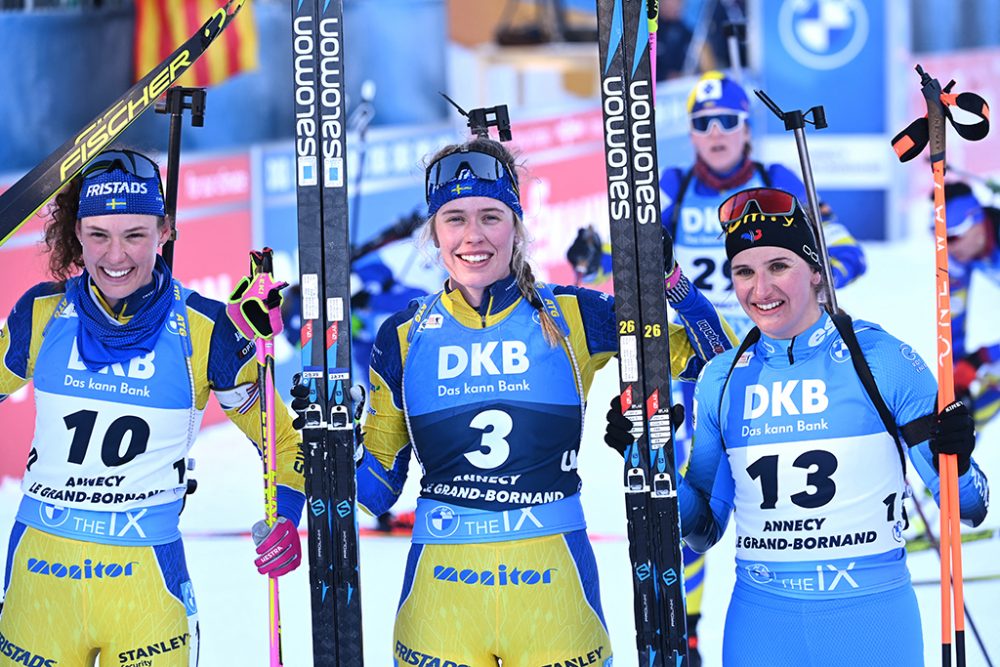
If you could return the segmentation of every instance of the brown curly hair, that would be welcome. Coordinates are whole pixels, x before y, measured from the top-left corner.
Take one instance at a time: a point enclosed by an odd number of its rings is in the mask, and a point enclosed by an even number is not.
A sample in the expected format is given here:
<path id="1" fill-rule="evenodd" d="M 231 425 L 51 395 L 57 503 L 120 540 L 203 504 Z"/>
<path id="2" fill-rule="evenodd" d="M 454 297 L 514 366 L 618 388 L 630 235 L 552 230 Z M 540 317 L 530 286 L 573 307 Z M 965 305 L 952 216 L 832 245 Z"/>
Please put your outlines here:
<path id="1" fill-rule="evenodd" d="M 55 197 L 50 207 L 49 220 L 45 225 L 44 240 L 48 256 L 48 268 L 51 275 L 56 281 L 62 282 L 80 272 L 83 268 L 82 246 L 77 236 L 76 227 L 78 220 L 79 201 L 83 180 L 82 175 L 77 175 L 69 181 Z M 166 217 L 157 217 L 157 227 L 162 230 Z"/>
<path id="2" fill-rule="evenodd" d="M 48 264 L 50 274 L 58 281 L 64 281 L 77 273 L 83 268 L 82 247 L 76 233 L 76 227 L 80 193 L 83 180 L 81 176 L 76 176 L 57 194 L 50 209 L 50 220 L 45 224 L 44 242 L 49 255 Z"/>

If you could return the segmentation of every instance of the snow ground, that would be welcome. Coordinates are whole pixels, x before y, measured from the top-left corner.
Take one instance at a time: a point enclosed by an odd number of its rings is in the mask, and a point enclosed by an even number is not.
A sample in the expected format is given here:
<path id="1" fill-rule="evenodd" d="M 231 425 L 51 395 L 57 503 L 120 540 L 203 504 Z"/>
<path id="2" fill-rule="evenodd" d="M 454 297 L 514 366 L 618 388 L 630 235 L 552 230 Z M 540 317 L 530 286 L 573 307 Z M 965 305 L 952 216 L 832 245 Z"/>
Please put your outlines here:
<path id="1" fill-rule="evenodd" d="M 260 516 L 261 502 L 259 463 L 241 434 L 228 424 L 205 430 L 193 450 L 200 485 L 182 518 L 189 567 L 197 597 L 202 634 L 201 666 L 267 665 L 267 586 L 252 566 L 253 550 L 250 538 L 210 537 L 211 532 L 245 531 Z M 584 483 L 583 500 L 592 534 L 612 537 L 593 543 L 601 574 L 602 599 L 619 667 L 635 667 L 633 612 L 620 475 L 621 459 L 602 444 L 604 408 L 617 387 L 614 363 L 599 374 L 589 399 L 596 408 L 588 416 L 580 465 Z M 876 320 L 890 332 L 912 344 L 927 361 L 934 358 L 933 291 L 933 262 L 929 240 L 900 245 L 866 244 L 870 270 L 862 282 L 839 292 L 840 304 L 856 318 Z M 391 666 L 391 632 L 408 543 L 404 538 L 377 537 L 361 539 L 362 584 L 366 664 L 373 666 Z M 728 598 L 734 580 L 733 563 L 734 548 L 731 530 L 727 538 L 709 552 L 700 636 L 705 667 L 721 666 L 721 637 Z M 306 667 L 312 663 L 306 566 L 280 580 L 285 666 Z M 1000 661 L 1000 636 L 996 631 L 1000 617 L 1000 580 L 965 584 L 966 602 L 995 662 Z M 939 664 L 939 594 L 937 586 L 919 586 L 917 592 L 922 611 L 927 665 Z M 1000 573 L 1000 540 L 968 543 L 963 551 L 966 577 Z M 983 308 L 970 321 L 971 332 L 986 341 L 1000 329 L 1000 312 L 984 305 L 997 303 L 998 293 L 991 285 L 976 285 Z M 992 423 L 981 435 L 976 457 L 993 481 L 1000 480 L 1000 427 Z M 0 489 L 0 530 L 6 531 L 11 524 L 19 496 L 18 486 L 9 479 Z M 927 551 L 912 555 L 909 562 L 915 580 L 935 579 L 939 574 L 935 553 Z M 968 631 L 968 667 L 987 665 Z M 412 508 L 416 484 L 412 479 L 398 507 Z M 0 569 L 5 561 L 7 543 L 0 544 Z M 986 522 L 1000 526 L 996 511 Z"/>

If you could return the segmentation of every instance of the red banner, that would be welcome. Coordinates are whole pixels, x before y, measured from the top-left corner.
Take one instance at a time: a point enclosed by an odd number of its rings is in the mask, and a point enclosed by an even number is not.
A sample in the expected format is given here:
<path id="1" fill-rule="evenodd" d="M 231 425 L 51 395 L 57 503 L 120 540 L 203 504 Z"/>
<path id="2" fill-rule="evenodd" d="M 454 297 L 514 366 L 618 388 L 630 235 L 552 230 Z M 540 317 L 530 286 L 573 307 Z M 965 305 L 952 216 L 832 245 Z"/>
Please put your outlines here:
<path id="1" fill-rule="evenodd" d="M 513 143 L 528 168 L 522 183 L 522 200 L 527 228 L 532 238 L 530 259 L 540 274 L 538 278 L 561 284 L 573 284 L 575 277 L 565 255 L 581 226 L 593 225 L 606 241 L 609 235 L 606 175 L 604 160 L 602 115 L 600 109 L 596 109 L 537 121 L 514 124 L 512 128 Z"/>

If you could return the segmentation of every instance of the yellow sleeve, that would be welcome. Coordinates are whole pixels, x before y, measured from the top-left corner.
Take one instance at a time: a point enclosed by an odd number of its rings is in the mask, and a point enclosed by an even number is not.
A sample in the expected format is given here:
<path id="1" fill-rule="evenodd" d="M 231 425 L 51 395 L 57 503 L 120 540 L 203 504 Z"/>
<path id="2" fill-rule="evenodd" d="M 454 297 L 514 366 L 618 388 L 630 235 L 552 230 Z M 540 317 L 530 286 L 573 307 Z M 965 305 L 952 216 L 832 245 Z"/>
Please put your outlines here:
<path id="1" fill-rule="evenodd" d="M 257 389 L 257 366 L 253 351 L 253 342 L 233 336 L 235 329 L 228 321 L 216 321 L 226 317 L 223 308 L 207 316 L 202 310 L 210 310 L 202 304 L 198 309 L 190 307 L 190 301 L 188 311 L 193 353 L 192 360 L 197 408 L 203 409 L 207 404 L 209 394 L 214 393 L 226 415 L 255 445 L 260 454 L 261 450 L 261 419 L 262 399 Z M 304 457 L 301 446 L 301 434 L 292 427 L 292 414 L 279 395 L 275 391 L 275 425 L 277 462 L 276 483 L 304 493 Z"/>
<path id="2" fill-rule="evenodd" d="M 363 428 L 364 446 L 386 470 L 393 470 L 400 453 L 410 442 L 402 401 L 402 374 L 403 362 L 408 346 L 406 339 L 410 324 L 409 318 L 403 324 L 397 327 L 395 331 L 381 330 L 376 346 L 377 352 L 373 354 L 369 372 L 371 392 L 368 412 Z M 379 344 L 389 339 L 391 344 Z"/>
<path id="3" fill-rule="evenodd" d="M 24 386 L 33 377 L 35 364 L 43 339 L 43 333 L 55 310 L 62 301 L 64 294 L 60 285 L 53 283 L 42 283 L 32 288 L 21 297 L 0 330 L 0 401 Z"/>

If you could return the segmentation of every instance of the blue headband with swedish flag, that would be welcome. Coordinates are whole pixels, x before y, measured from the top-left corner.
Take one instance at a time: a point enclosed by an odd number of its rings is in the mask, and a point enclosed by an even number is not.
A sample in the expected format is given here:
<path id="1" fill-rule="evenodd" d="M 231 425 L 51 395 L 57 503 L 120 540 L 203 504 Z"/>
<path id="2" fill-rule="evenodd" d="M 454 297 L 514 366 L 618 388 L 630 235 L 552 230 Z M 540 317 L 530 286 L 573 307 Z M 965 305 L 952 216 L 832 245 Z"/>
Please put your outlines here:
<path id="1" fill-rule="evenodd" d="M 443 205 L 455 199 L 476 196 L 488 197 L 506 204 L 519 219 L 523 217 L 516 178 L 501 160 L 489 154 L 476 151 L 460 151 L 443 156 L 431 164 L 427 169 L 426 188 L 426 195 L 428 207 L 428 217 L 432 217 Z"/>
<path id="2" fill-rule="evenodd" d="M 165 216 L 165 209 L 158 166 L 144 155 L 131 151 L 106 151 L 100 154 L 84 168 L 77 218 L 114 214 L 140 214 L 161 217 Z"/>

